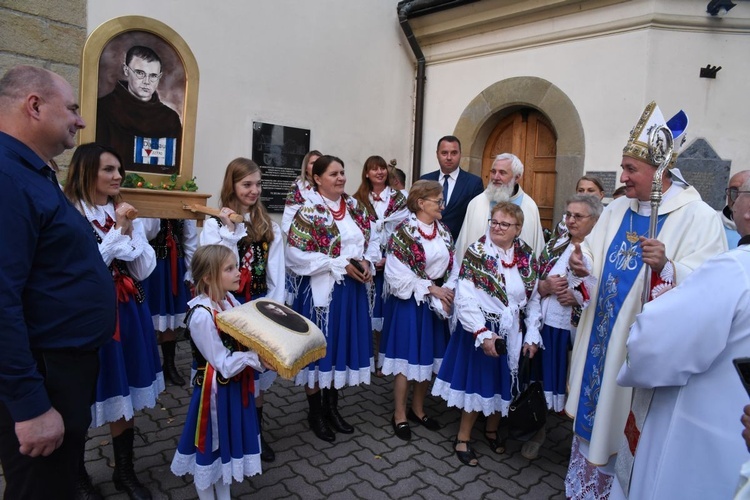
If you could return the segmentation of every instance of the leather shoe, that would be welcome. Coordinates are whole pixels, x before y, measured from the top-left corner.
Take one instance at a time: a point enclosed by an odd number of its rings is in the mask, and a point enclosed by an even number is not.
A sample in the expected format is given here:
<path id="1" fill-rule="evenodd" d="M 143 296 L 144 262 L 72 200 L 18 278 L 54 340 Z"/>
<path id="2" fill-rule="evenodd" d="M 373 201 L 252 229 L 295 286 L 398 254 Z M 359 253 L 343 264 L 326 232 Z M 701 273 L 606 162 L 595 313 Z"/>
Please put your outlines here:
<path id="1" fill-rule="evenodd" d="M 402 440 L 407 441 L 411 440 L 411 431 L 408 422 L 401 422 L 397 424 L 395 421 L 395 416 L 393 416 L 391 422 L 395 435 Z"/>
<path id="2" fill-rule="evenodd" d="M 423 426 L 429 430 L 433 431 L 437 431 L 441 429 L 441 425 L 434 419 L 425 415 L 420 419 L 411 408 L 407 414 L 408 420 Z"/>
<path id="3" fill-rule="evenodd" d="M 318 413 L 310 413 L 308 416 L 308 422 L 312 431 L 320 439 L 329 442 L 335 441 L 335 432 L 329 427 L 322 414 Z"/>

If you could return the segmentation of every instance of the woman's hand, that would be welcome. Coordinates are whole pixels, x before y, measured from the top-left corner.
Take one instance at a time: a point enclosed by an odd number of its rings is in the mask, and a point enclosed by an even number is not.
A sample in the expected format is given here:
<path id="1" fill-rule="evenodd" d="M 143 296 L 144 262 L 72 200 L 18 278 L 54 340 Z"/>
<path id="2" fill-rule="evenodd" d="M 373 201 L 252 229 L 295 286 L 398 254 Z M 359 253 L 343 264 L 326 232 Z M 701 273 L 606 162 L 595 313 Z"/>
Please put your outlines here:
<path id="1" fill-rule="evenodd" d="M 128 214 L 137 214 L 137 210 L 130 204 L 123 202 L 118 205 L 115 210 L 115 229 L 121 229 L 121 234 L 132 237 L 132 220 L 128 218 Z"/>
<path id="2" fill-rule="evenodd" d="M 496 358 L 500 356 L 497 352 L 495 347 L 495 343 L 496 339 L 501 338 L 497 334 L 493 333 L 492 337 L 484 339 L 481 345 L 483 351 L 485 355 Z"/>
<path id="3" fill-rule="evenodd" d="M 347 275 L 359 282 L 362 283 L 370 282 L 372 279 L 372 275 L 370 269 L 370 265 L 369 261 L 363 259 L 357 261 L 363 268 L 364 272 L 360 272 L 355 266 L 350 263 L 345 268 Z"/>
<path id="4" fill-rule="evenodd" d="M 435 285 L 430 285 L 428 289 L 431 295 L 439 299 L 441 303 L 446 314 L 450 314 L 453 304 L 455 294 L 453 290 L 443 287 L 439 287 Z"/>
<path id="5" fill-rule="evenodd" d="M 384 257 L 374 264 L 377 270 L 383 270 L 386 262 L 386 258 Z"/>
<path id="6" fill-rule="evenodd" d="M 574 306 L 579 305 L 573 293 L 572 289 L 566 287 L 563 291 L 557 294 L 557 299 L 561 306 Z"/>
<path id="7" fill-rule="evenodd" d="M 538 350 L 538 345 L 536 344 L 524 344 L 522 351 L 523 356 L 524 355 L 528 354 L 529 359 L 532 359 Z"/>
<path id="8" fill-rule="evenodd" d="M 230 232 L 234 232 L 235 228 L 235 223 L 229 219 L 230 215 L 235 213 L 234 210 L 227 207 L 222 207 L 218 216 L 222 223 Z"/>
<path id="9" fill-rule="evenodd" d="M 549 275 L 546 279 L 538 281 L 538 290 L 542 298 L 553 294 L 557 295 L 567 289 L 567 280 L 564 276 L 554 275 Z"/>

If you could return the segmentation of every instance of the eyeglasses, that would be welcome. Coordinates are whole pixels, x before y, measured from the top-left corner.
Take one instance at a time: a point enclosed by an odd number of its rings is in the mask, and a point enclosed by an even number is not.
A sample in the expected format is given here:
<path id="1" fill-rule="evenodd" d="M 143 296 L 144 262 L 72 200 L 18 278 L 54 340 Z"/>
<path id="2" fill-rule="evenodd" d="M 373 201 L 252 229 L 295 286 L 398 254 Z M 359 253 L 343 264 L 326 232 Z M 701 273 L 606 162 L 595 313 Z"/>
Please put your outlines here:
<path id="1" fill-rule="evenodd" d="M 587 215 L 575 214 L 568 212 L 567 211 L 564 215 L 565 219 L 570 220 L 576 221 L 585 219 L 593 216 L 591 215 Z"/>
<path id="2" fill-rule="evenodd" d="M 443 199 L 438 199 L 436 200 L 427 198 L 423 198 L 424 200 L 433 202 L 439 205 L 437 206 L 440 207 L 445 207 L 445 200 Z"/>
<path id="3" fill-rule="evenodd" d="M 740 188 L 735 187 L 731 187 L 724 190 L 729 199 L 733 202 L 735 202 L 740 194 L 743 193 L 750 193 L 750 191 L 742 191 L 738 189 Z"/>
<path id="4" fill-rule="evenodd" d="M 505 222 L 501 222 L 490 219 L 488 221 L 492 229 L 498 229 L 507 230 L 512 226 L 519 226 L 521 225 L 517 223 L 513 224 Z"/>
<path id="5" fill-rule="evenodd" d="M 134 74 L 138 80 L 143 80 L 148 77 L 147 83 L 154 82 L 158 81 L 161 77 L 162 73 L 157 74 L 153 73 L 148 74 L 141 70 L 134 69 L 129 66 L 127 66 Z"/>

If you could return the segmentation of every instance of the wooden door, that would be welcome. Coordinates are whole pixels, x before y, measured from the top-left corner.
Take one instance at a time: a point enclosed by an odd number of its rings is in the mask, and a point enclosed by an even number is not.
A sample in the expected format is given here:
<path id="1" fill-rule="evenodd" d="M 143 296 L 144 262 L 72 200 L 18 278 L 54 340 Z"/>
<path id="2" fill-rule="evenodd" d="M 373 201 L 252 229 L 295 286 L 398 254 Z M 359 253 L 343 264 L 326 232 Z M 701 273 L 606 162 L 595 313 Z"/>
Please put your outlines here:
<path id="1" fill-rule="evenodd" d="M 502 119 L 489 136 L 484 149 L 482 165 L 482 178 L 486 186 L 489 181 L 490 168 L 497 154 L 510 152 L 519 157 L 524 164 L 524 174 L 519 183 L 526 193 L 533 198 L 539 209 L 541 221 L 544 228 L 551 229 L 557 223 L 553 219 L 555 196 L 555 187 L 556 135 L 549 121 L 539 112 L 530 108 L 525 108 Z"/>

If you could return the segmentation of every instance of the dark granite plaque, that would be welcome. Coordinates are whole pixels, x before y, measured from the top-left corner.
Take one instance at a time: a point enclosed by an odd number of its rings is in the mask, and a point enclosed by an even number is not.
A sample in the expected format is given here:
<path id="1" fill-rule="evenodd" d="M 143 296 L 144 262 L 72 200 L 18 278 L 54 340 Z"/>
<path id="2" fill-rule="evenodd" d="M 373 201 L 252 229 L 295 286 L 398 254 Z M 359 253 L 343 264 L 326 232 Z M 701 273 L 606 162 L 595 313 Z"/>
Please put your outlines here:
<path id="1" fill-rule="evenodd" d="M 612 197 L 613 192 L 616 188 L 616 184 L 618 173 L 611 171 L 587 171 L 586 175 L 595 177 L 599 179 L 604 187 L 605 197 Z"/>
<path id="2" fill-rule="evenodd" d="M 686 181 L 697 189 L 703 200 L 716 210 L 720 210 L 726 205 L 725 190 L 728 183 L 731 164 L 731 160 L 722 160 L 706 140 L 701 138 L 696 140 L 679 155 L 675 166 L 680 172 Z"/>
<path id="3" fill-rule="evenodd" d="M 253 122 L 252 158 L 260 167 L 262 175 L 262 190 L 261 201 L 270 213 L 283 213 L 285 198 L 292 184 L 299 174 L 301 169 L 301 163 L 310 146 L 310 130 L 258 122 Z"/>

